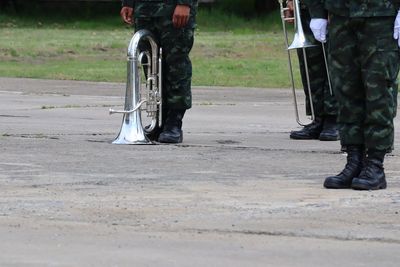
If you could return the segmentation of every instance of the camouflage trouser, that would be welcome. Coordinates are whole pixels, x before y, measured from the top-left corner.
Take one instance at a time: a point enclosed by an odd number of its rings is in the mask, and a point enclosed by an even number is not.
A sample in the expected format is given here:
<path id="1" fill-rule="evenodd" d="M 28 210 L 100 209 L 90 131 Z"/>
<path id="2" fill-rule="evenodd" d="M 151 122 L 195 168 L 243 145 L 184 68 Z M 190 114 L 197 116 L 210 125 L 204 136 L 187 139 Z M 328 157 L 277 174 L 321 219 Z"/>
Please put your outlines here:
<path id="1" fill-rule="evenodd" d="M 330 20 L 329 33 L 329 53 L 331 57 L 331 72 L 332 82 L 339 106 L 338 122 L 339 122 L 341 142 L 344 149 L 349 145 L 364 145 L 367 150 L 375 150 L 387 152 L 392 151 L 394 138 L 394 129 L 393 120 L 396 114 L 397 104 L 397 77 L 399 70 L 399 49 L 397 43 L 393 38 L 393 29 L 394 17 L 349 18 L 333 15 Z"/>
<path id="2" fill-rule="evenodd" d="M 316 117 L 323 117 L 327 115 L 337 115 L 337 103 L 335 98 L 330 91 L 325 61 L 322 46 L 318 43 L 316 47 L 309 48 L 305 49 L 309 75 L 312 100 Z M 311 111 L 309 98 L 308 83 L 306 77 L 304 58 L 302 49 L 298 49 L 298 55 L 300 66 L 301 76 L 305 94 L 306 96 L 306 114 L 311 116 Z M 302 23 L 305 33 L 309 40 L 315 40 L 309 26 L 311 18 L 307 10 L 302 10 Z"/>
<path id="3" fill-rule="evenodd" d="M 171 18 L 167 17 L 153 17 L 149 18 L 137 18 L 135 21 L 135 30 L 147 29 L 154 34 L 163 50 L 163 99 L 166 109 L 187 109 L 191 108 L 192 103 L 191 88 L 192 66 L 189 54 L 193 46 L 194 38 L 194 28 L 190 26 L 180 29 L 178 29 L 173 26 Z"/>

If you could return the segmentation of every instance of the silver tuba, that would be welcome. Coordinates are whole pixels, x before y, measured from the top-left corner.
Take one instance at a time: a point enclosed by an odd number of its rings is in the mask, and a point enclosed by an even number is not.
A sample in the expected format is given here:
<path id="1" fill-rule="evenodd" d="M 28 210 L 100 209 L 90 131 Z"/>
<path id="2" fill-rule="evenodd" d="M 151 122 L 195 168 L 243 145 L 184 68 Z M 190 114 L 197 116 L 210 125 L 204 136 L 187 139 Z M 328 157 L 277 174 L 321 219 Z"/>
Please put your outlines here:
<path id="1" fill-rule="evenodd" d="M 110 115 L 117 113 L 124 114 L 121 129 L 113 144 L 152 144 L 152 141 L 148 138 L 162 127 L 162 50 L 158 45 L 155 38 L 151 32 L 147 30 L 140 30 L 135 33 L 130 42 L 127 55 L 127 77 L 125 103 L 124 110 L 119 110 L 109 109 Z M 148 50 L 140 51 L 139 44 L 143 47 L 148 47 Z M 144 85 L 140 80 L 145 79 Z"/>
<path id="2" fill-rule="evenodd" d="M 294 16 L 289 18 L 285 17 L 285 11 L 290 9 L 283 5 L 283 0 L 278 0 L 280 5 L 281 16 L 284 34 L 285 43 L 287 48 L 289 67 L 289 72 L 292 91 L 294 100 L 295 114 L 297 123 L 302 126 L 306 125 L 300 119 L 297 98 L 296 96 L 293 66 L 290 51 L 293 50 L 302 49 L 304 59 L 305 71 L 307 83 L 307 89 L 309 98 L 311 113 L 311 120 L 314 121 L 315 119 L 315 115 L 310 82 L 308 67 L 308 63 L 306 55 L 306 48 L 318 46 L 312 41 L 308 40 L 303 28 L 302 23 L 300 11 L 300 4 L 299 0 L 293 0 L 294 8 Z M 289 46 L 288 30 L 287 32 L 286 23 L 289 21 L 294 21 L 295 25 L 294 32 L 294 37 L 292 42 Z M 327 73 L 330 91 L 332 96 L 332 91 L 331 87 L 326 54 L 324 44 L 322 46 Z"/>

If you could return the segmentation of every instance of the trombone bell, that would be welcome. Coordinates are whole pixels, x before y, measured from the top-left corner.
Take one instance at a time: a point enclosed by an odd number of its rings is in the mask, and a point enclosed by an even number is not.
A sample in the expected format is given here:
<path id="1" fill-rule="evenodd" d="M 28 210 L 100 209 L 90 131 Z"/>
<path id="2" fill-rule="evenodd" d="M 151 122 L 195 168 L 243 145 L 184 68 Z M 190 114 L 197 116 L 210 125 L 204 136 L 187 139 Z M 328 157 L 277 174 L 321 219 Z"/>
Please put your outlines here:
<path id="1" fill-rule="evenodd" d="M 293 40 L 291 45 L 288 48 L 288 50 L 300 49 L 304 48 L 315 47 L 316 45 L 309 41 L 306 37 L 303 31 L 299 32 L 296 32 Z"/>
<path id="2" fill-rule="evenodd" d="M 318 46 L 315 44 L 306 37 L 302 24 L 301 16 L 300 11 L 300 4 L 298 0 L 293 0 L 294 6 L 294 15 L 295 31 L 295 35 L 291 45 L 288 48 L 288 50 L 300 49 L 305 48 Z"/>

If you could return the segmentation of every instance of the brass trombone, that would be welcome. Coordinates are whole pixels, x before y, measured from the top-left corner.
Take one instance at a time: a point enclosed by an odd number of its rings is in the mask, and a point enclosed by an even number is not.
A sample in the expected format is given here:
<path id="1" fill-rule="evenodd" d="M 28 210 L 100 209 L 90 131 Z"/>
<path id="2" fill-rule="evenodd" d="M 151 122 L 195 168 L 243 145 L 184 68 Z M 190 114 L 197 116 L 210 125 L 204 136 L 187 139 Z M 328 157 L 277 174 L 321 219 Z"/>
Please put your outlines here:
<path id="1" fill-rule="evenodd" d="M 147 30 L 140 30 L 134 34 L 130 42 L 127 55 L 127 77 L 125 103 L 124 110 L 109 109 L 110 115 L 117 113 L 124 114 L 121 129 L 113 144 L 152 144 L 152 141 L 147 137 L 152 135 L 162 127 L 162 50 L 158 45 L 154 36 Z M 144 51 L 139 51 L 139 44 L 146 44 L 147 41 L 149 49 Z M 141 79 L 144 72 L 145 82 L 142 86 Z"/>
<path id="2" fill-rule="evenodd" d="M 304 32 L 300 11 L 300 5 L 299 0 L 293 0 L 294 8 L 294 17 L 286 17 L 284 13 L 290 9 L 283 4 L 283 0 L 278 0 L 280 5 L 280 10 L 284 35 L 285 43 L 287 48 L 289 72 L 291 85 L 294 101 L 295 114 L 297 123 L 302 126 L 307 125 L 300 120 L 298 104 L 296 93 L 296 89 L 295 84 L 293 67 L 290 50 L 302 49 L 302 54 L 303 54 L 306 79 L 307 83 L 307 88 L 310 105 L 311 115 L 311 120 L 314 121 L 315 119 L 315 115 L 309 76 L 308 63 L 306 51 L 306 48 L 314 47 L 318 46 L 309 40 Z M 292 43 L 289 45 L 288 31 L 287 30 L 286 23 L 289 21 L 294 21 L 294 37 Z M 326 54 L 324 45 L 322 43 L 322 46 L 327 73 L 327 77 L 329 85 L 331 96 L 332 92 Z"/>

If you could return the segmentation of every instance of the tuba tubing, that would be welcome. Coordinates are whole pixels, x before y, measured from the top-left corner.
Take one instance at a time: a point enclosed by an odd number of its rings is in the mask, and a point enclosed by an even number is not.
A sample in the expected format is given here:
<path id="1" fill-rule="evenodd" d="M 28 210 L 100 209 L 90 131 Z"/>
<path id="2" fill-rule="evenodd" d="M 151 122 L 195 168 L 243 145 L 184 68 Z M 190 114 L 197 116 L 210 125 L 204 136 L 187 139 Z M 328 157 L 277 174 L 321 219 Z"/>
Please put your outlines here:
<path id="1" fill-rule="evenodd" d="M 123 118 L 121 128 L 119 134 L 112 143 L 115 144 L 153 144 L 146 135 L 157 129 L 157 126 L 161 128 L 162 114 L 162 80 L 161 51 L 152 33 L 147 30 L 139 30 L 134 35 L 129 43 L 127 55 L 127 78 L 124 110 L 109 109 L 110 114 L 123 114 Z M 140 71 L 143 67 L 142 62 L 143 57 L 147 59 L 146 87 L 148 94 L 142 97 L 140 93 L 141 87 L 141 75 Z M 142 120 L 142 111 L 146 111 L 147 114 L 150 114 L 151 121 L 150 125 L 143 127 Z M 139 43 L 146 41 L 150 44 L 150 51 L 139 52 Z"/>

